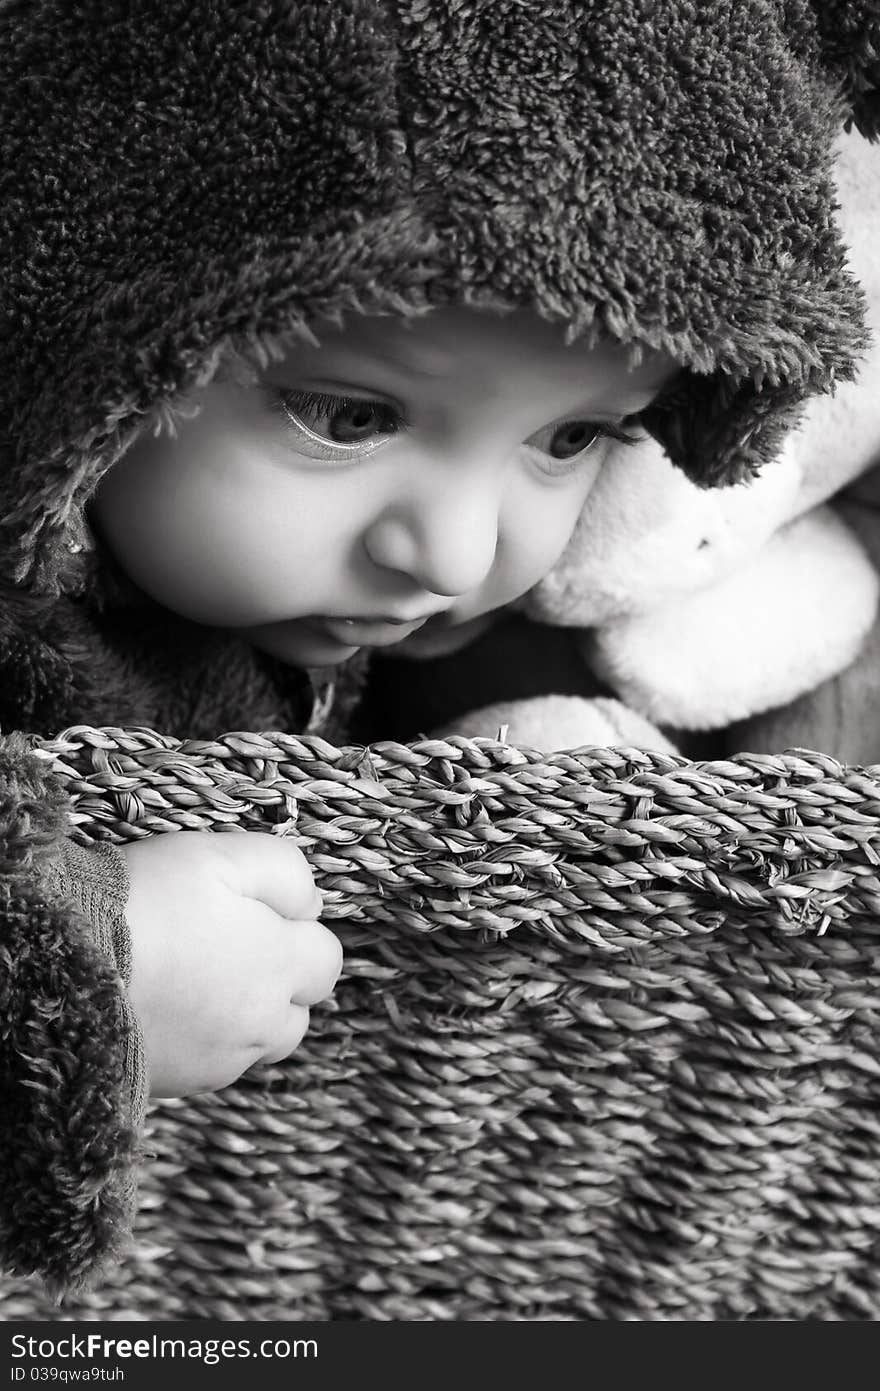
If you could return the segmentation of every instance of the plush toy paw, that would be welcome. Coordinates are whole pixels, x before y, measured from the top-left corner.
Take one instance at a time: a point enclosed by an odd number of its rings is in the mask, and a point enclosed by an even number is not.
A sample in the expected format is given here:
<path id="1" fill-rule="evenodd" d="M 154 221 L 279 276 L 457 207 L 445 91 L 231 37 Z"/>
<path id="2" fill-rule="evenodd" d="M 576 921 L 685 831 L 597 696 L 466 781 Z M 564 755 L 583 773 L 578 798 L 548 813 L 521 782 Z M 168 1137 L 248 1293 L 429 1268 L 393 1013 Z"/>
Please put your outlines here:
<path id="1" fill-rule="evenodd" d="M 731 746 L 755 753 L 777 752 L 790 747 L 817 749 L 847 764 L 874 765 L 880 761 L 880 616 L 855 660 L 831 679 L 791 703 L 743 722 L 730 731 Z M 880 570 L 880 466 L 867 474 L 838 500 L 835 508 L 859 538 L 876 567 Z"/>
<path id="2" fill-rule="evenodd" d="M 636 747 L 644 750 L 676 754 L 676 748 L 655 726 L 617 700 L 566 695 L 544 695 L 539 697 L 492 704 L 466 714 L 435 732 L 440 737 L 458 734 L 466 737 L 495 739 L 548 753 L 587 746 L 608 747 Z"/>
<path id="3" fill-rule="evenodd" d="M 778 533 L 749 564 L 717 584 L 647 612 L 614 620 L 584 638 L 584 652 L 593 670 L 631 706 L 659 723 L 695 730 L 710 730 L 787 703 L 844 669 L 855 659 L 874 623 L 878 605 L 878 576 L 870 560 L 853 533 L 829 508 L 822 506 Z"/>
<path id="4" fill-rule="evenodd" d="M 750 753 L 774 753 L 793 748 L 817 750 L 848 765 L 874 765 L 880 763 L 880 723 L 876 714 L 880 708 L 880 626 L 878 622 L 856 661 L 841 673 L 790 704 L 767 712 L 732 726 L 727 735 L 731 748 Z"/>

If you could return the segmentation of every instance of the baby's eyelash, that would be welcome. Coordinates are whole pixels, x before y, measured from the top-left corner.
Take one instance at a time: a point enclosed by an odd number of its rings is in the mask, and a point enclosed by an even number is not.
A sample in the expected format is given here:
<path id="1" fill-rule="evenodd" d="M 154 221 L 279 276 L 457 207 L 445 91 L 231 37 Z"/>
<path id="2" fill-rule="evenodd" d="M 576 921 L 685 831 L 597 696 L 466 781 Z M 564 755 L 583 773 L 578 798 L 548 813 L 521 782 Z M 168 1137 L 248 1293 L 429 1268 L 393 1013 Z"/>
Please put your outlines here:
<path id="1" fill-rule="evenodd" d="M 364 397 L 352 397 L 341 394 L 333 394 L 307 389 L 294 389 L 276 388 L 271 392 L 274 404 L 279 411 L 313 412 L 317 416 L 332 416 L 335 412 L 353 410 L 360 406 L 373 407 L 381 417 L 383 430 L 387 433 L 395 433 L 408 427 L 409 423 L 400 408 L 385 402 Z"/>
<path id="2" fill-rule="evenodd" d="M 375 409 L 381 421 L 381 428 L 385 434 L 394 434 L 411 427 L 411 423 L 400 408 L 389 403 L 364 397 L 354 397 L 308 389 L 272 387 L 269 393 L 270 403 L 275 410 L 289 417 L 291 413 L 311 413 L 319 417 L 329 417 L 337 412 L 354 410 L 365 405 Z M 639 424 L 638 417 L 631 417 L 619 426 L 609 422 L 597 422 L 598 436 L 629 446 L 635 445 L 644 439 L 644 434 L 625 427 L 631 422 L 634 427 Z"/>
<path id="3" fill-rule="evenodd" d="M 645 438 L 644 433 L 635 433 L 634 429 L 627 429 L 622 426 L 602 422 L 599 426 L 601 435 L 616 442 L 631 446 L 642 442 Z M 634 427 L 639 424 L 637 418 L 632 418 Z"/>

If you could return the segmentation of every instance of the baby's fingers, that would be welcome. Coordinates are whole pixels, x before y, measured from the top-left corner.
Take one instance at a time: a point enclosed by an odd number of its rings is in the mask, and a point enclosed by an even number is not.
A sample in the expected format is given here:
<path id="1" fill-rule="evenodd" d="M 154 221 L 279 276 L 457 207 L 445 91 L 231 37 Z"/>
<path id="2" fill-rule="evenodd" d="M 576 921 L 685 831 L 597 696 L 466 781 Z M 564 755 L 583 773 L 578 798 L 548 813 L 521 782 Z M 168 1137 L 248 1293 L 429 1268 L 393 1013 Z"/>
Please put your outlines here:
<path id="1" fill-rule="evenodd" d="M 276 1063 L 285 1059 L 296 1050 L 308 1030 L 310 1017 L 308 1008 L 293 1003 L 290 1008 L 289 1016 L 279 1030 L 270 1047 L 259 1060 L 266 1063 Z"/>
<path id="2" fill-rule="evenodd" d="M 318 921 L 285 922 L 282 927 L 291 937 L 291 971 L 289 979 L 291 1004 L 303 1006 L 312 1006 L 331 994 L 341 972 L 343 961 L 342 947 L 338 937 Z"/>
<path id="3" fill-rule="evenodd" d="M 238 831 L 213 836 L 213 846 L 226 864 L 228 886 L 243 896 L 266 905 L 283 918 L 293 919 L 317 918 L 321 913 L 322 899 L 307 861 L 302 853 L 290 840 L 274 836 L 266 832 Z"/>

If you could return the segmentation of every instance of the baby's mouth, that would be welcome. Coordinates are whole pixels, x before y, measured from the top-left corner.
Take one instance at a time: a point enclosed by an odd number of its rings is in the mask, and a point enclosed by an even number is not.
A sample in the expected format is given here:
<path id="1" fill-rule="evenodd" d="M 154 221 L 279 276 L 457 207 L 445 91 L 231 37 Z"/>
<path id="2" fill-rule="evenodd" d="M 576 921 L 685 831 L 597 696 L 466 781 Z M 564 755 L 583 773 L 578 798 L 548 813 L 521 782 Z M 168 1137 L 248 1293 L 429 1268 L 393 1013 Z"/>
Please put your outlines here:
<path id="1" fill-rule="evenodd" d="M 393 654 L 404 658 L 427 659 L 445 656 L 467 645 L 478 637 L 494 622 L 498 615 L 497 610 L 458 622 L 447 613 L 438 615 L 421 625 L 400 641 Z"/>
<path id="2" fill-rule="evenodd" d="M 429 622 L 428 617 L 411 620 L 402 620 L 390 617 L 371 618 L 347 617 L 320 617 L 312 622 L 320 631 L 342 645 L 355 647 L 368 646 L 383 647 L 398 644 Z"/>

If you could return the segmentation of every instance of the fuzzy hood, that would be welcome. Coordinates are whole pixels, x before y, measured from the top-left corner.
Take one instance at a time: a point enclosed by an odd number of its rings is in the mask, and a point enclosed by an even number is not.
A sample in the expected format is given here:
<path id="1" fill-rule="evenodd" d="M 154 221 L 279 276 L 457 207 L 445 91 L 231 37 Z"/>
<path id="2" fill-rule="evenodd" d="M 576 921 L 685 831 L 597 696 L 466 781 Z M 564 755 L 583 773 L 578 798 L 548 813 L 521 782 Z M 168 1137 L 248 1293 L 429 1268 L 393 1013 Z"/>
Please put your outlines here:
<path id="1" fill-rule="evenodd" d="M 584 337 L 667 349 L 687 368 L 683 383 L 645 419 L 675 461 L 703 485 L 742 479 L 773 455 L 805 397 L 851 375 L 865 341 L 861 301 L 833 220 L 830 141 L 847 118 L 872 137 L 880 122 L 880 21 L 875 4 L 795 0 L 361 0 L 5 0 L 0 6 L 0 437 L 4 572 L 45 592 L 74 587 L 85 572 L 83 502 L 146 421 L 210 378 L 228 352 L 257 363 L 316 318 L 356 313 L 418 313 L 439 304 L 464 303 L 501 311 L 526 304 Z"/>

